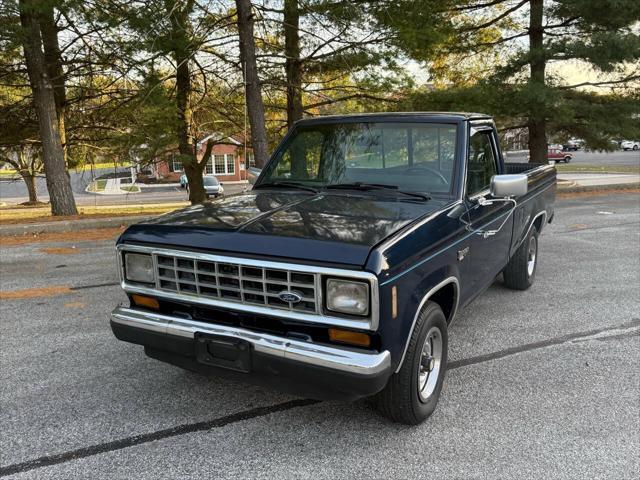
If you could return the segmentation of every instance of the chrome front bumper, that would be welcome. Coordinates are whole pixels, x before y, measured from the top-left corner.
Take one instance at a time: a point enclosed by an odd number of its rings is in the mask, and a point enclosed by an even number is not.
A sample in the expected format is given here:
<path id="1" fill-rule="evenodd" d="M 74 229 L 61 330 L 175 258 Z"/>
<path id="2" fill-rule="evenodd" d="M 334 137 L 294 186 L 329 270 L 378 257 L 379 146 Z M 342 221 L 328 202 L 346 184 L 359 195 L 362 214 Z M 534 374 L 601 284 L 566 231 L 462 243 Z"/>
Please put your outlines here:
<path id="1" fill-rule="evenodd" d="M 196 332 L 218 335 L 249 342 L 257 353 L 304 364 L 322 367 L 360 376 L 376 376 L 390 369 L 390 352 L 385 350 L 379 353 L 369 353 L 307 342 L 234 327 L 207 323 L 145 311 L 140 311 L 125 307 L 118 307 L 111 313 L 111 321 L 116 324 L 167 336 L 193 340 Z"/>

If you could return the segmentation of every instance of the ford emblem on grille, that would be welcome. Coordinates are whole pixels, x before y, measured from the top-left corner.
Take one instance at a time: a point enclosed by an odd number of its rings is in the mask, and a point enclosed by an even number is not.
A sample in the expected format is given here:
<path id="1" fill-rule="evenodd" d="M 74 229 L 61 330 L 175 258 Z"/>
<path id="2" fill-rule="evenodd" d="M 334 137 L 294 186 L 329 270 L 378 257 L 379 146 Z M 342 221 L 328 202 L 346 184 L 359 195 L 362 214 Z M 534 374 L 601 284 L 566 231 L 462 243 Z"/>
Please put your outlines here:
<path id="1" fill-rule="evenodd" d="M 289 291 L 283 291 L 278 294 L 278 296 L 281 300 L 286 302 L 297 303 L 301 301 L 303 297 L 299 294 L 295 292 Z"/>

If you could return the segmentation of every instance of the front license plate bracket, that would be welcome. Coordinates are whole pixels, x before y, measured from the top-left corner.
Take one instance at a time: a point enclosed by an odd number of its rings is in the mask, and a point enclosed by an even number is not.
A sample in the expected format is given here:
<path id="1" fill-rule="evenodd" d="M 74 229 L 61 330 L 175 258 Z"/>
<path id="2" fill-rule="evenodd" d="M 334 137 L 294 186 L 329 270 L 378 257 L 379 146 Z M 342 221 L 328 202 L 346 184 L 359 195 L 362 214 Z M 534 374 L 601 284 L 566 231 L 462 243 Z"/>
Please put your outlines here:
<path id="1" fill-rule="evenodd" d="M 228 369 L 246 373 L 251 372 L 251 345 L 248 341 L 209 334 L 195 333 L 196 357 L 197 361 L 204 364 Z"/>

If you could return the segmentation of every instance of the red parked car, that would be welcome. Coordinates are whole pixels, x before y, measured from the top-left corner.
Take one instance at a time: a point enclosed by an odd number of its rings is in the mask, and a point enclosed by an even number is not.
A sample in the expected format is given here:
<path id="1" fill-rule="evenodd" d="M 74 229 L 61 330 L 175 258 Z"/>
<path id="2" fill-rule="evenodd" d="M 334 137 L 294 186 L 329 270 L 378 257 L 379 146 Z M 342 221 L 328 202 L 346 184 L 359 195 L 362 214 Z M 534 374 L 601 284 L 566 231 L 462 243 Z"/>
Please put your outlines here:
<path id="1" fill-rule="evenodd" d="M 547 156 L 548 160 L 553 160 L 557 163 L 563 161 L 568 164 L 572 159 L 572 155 L 566 152 L 562 151 L 562 149 L 550 148 Z"/>

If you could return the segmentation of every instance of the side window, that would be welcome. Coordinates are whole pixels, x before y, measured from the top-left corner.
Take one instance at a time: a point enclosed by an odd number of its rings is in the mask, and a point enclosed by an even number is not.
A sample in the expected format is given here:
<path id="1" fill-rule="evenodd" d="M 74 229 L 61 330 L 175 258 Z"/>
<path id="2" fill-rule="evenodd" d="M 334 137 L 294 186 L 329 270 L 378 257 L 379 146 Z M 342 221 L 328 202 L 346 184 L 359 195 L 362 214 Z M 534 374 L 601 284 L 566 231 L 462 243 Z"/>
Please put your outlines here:
<path id="1" fill-rule="evenodd" d="M 467 171 L 467 194 L 472 195 L 490 187 L 490 181 L 492 176 L 497 174 L 497 167 L 491 143 L 491 132 L 487 131 L 476 131 L 472 128 L 470 137 Z"/>

